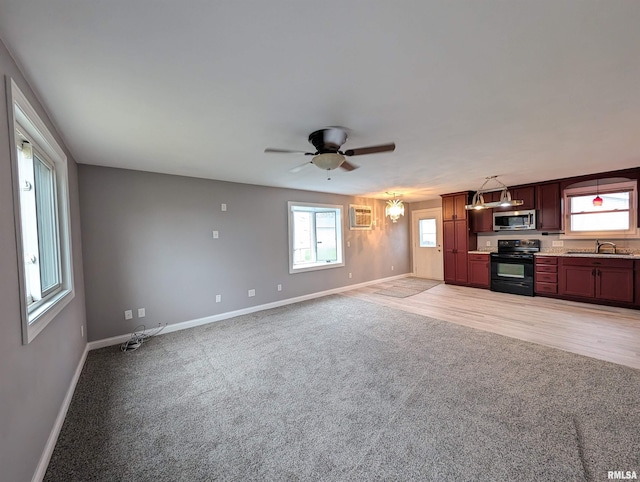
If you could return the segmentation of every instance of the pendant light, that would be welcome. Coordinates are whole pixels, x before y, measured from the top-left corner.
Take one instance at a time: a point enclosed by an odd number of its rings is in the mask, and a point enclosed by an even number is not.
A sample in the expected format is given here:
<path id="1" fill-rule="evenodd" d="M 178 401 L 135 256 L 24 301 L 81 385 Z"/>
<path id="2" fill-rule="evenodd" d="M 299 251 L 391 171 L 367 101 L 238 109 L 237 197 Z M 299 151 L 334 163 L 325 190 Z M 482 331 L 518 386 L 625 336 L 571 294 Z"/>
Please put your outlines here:
<path id="1" fill-rule="evenodd" d="M 603 205 L 603 200 L 599 195 L 599 181 L 600 180 L 596 179 L 596 196 L 593 200 L 592 202 L 594 207 L 599 207 Z"/>
<path id="2" fill-rule="evenodd" d="M 385 215 L 389 217 L 393 223 L 397 223 L 397 220 L 401 217 L 399 216 L 404 216 L 404 212 L 405 210 L 403 202 L 399 199 L 395 198 L 396 199 L 388 200 L 385 209 Z M 391 194 L 394 196 L 395 197 L 395 194 Z"/>
<path id="3" fill-rule="evenodd" d="M 525 204 L 523 200 L 515 200 L 511 198 L 511 194 L 506 185 L 497 179 L 497 176 L 485 177 L 485 181 L 482 185 L 476 192 L 473 197 L 471 204 L 465 206 L 465 210 L 476 210 L 488 208 L 518 206 Z M 492 180 L 500 190 L 500 200 L 495 202 L 485 203 L 482 193 L 486 192 L 497 191 L 496 187 L 490 188 L 485 187 Z"/>

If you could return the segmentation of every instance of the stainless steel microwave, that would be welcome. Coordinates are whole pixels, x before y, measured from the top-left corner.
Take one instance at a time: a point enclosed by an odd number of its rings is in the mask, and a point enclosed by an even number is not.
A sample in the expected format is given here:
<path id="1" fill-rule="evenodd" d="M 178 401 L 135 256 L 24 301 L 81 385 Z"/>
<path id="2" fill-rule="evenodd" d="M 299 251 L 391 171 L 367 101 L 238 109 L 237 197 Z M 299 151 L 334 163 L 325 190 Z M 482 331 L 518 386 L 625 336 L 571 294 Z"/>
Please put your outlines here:
<path id="1" fill-rule="evenodd" d="M 493 230 L 495 231 L 536 230 L 536 214 L 535 210 L 523 210 L 521 211 L 495 212 L 493 214 Z"/>

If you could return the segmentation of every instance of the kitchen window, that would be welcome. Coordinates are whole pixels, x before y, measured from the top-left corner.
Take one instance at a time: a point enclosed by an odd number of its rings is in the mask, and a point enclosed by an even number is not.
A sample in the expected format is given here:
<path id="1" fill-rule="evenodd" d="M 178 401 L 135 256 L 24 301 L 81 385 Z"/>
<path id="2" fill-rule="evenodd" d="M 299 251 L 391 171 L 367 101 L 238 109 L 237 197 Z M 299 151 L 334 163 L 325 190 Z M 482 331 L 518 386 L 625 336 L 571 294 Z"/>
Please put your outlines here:
<path id="1" fill-rule="evenodd" d="M 10 80 L 8 92 L 9 115 L 13 125 L 12 142 L 14 148 L 11 154 L 14 191 L 14 214 L 18 255 L 23 343 L 28 344 L 49 324 L 74 296 L 71 256 L 71 241 L 66 156 L 34 109 L 14 82 Z"/>
<path id="2" fill-rule="evenodd" d="M 343 255 L 343 245 L 342 228 L 343 210 L 342 206 L 334 205 L 288 202 L 289 217 L 289 272 L 293 273 L 344 266 Z"/>
<path id="3" fill-rule="evenodd" d="M 564 200 L 566 208 L 565 219 L 565 235 L 572 237 L 587 237 L 591 238 L 599 236 L 611 238 L 620 237 L 632 237 L 637 235 L 637 181 L 625 181 L 607 182 L 607 180 L 599 180 L 597 185 L 592 183 L 588 186 L 575 186 L 565 189 L 564 194 Z M 600 197 L 601 203 L 593 203 L 596 197 Z"/>

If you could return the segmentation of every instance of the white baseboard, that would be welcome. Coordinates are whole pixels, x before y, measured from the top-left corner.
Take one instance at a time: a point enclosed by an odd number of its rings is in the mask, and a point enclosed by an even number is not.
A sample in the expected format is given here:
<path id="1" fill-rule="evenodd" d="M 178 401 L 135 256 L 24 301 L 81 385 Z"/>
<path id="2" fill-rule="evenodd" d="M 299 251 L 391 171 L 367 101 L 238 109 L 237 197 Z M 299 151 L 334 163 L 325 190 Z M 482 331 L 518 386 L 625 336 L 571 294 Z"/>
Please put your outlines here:
<path id="1" fill-rule="evenodd" d="M 214 315 L 202 318 L 167 325 L 161 332 L 164 334 L 195 327 L 243 315 L 274 308 L 342 292 L 348 291 L 370 285 L 402 278 L 412 276 L 412 272 L 399 275 L 332 289 L 287 299 Z M 88 349 L 93 350 L 109 346 L 117 345 L 125 342 L 131 338 L 131 333 L 94 341 L 88 343 Z"/>
<path id="2" fill-rule="evenodd" d="M 89 349 L 87 344 L 77 366 L 73 377 L 57 416 L 42 454 L 35 473 L 31 482 L 41 482 L 44 477 L 52 455 L 59 435 L 65 419 L 78 381 L 84 365 Z"/>

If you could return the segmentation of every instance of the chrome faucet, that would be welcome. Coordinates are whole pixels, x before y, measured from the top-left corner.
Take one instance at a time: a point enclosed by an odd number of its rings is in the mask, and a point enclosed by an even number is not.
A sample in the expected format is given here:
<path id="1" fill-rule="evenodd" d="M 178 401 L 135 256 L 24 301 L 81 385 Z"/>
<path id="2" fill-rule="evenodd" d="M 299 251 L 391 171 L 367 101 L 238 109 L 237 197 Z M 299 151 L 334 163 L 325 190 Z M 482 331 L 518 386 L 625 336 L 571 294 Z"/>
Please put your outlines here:
<path id="1" fill-rule="evenodd" d="M 599 253 L 600 252 L 600 248 L 604 245 L 608 245 L 612 246 L 614 255 L 616 252 L 616 244 L 615 244 L 612 242 L 599 242 L 599 240 L 596 240 L 596 246 L 595 253 Z"/>

